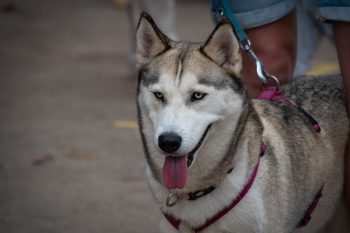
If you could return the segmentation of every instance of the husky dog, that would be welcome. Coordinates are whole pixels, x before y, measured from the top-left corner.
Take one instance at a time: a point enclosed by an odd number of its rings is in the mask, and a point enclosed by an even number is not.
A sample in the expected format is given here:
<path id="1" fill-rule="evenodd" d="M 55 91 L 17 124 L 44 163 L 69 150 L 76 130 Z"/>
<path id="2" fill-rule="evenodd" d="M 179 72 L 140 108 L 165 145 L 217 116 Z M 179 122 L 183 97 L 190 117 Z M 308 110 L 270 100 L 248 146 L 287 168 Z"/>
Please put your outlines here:
<path id="1" fill-rule="evenodd" d="M 252 99 L 248 95 L 241 82 L 240 73 L 242 66 L 240 47 L 231 24 L 226 21 L 219 23 L 205 43 L 180 42 L 172 41 L 159 30 L 148 14 L 142 13 L 136 35 L 137 61 L 139 72 L 137 102 L 140 130 L 147 161 L 146 175 L 155 200 L 159 206 L 164 215 L 161 227 L 162 232 L 245 233 L 266 233 L 315 232 L 322 228 L 331 217 L 342 191 L 343 179 L 344 153 L 347 140 L 349 123 L 346 112 L 344 91 L 339 77 L 325 78 L 299 78 L 282 88 L 286 96 L 301 108 L 296 107 L 283 102 Z M 310 123 L 309 114 L 319 122 L 321 132 L 316 132 Z M 303 220 L 310 221 L 304 228 L 298 227 L 306 212 L 310 214 Z"/>

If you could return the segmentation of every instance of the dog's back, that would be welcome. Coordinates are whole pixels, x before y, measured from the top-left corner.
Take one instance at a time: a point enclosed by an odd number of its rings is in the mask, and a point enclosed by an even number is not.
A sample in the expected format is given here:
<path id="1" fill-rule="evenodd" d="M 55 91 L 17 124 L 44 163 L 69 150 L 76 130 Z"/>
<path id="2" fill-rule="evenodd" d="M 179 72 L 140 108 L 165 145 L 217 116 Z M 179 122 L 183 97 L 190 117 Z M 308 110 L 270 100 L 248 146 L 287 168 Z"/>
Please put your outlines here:
<path id="1" fill-rule="evenodd" d="M 279 194 L 278 200 L 269 200 L 272 204 L 271 211 L 275 213 L 276 217 L 285 215 L 285 229 L 293 229 L 301 220 L 318 191 L 323 187 L 323 196 L 317 206 L 317 210 L 312 213 L 312 220 L 307 228 L 300 228 L 300 232 L 314 232 L 330 218 L 341 193 L 343 182 L 344 156 L 348 133 L 349 123 L 346 111 L 345 96 L 342 86 L 340 77 L 321 77 L 317 78 L 303 77 L 295 80 L 283 88 L 284 94 L 303 109 L 318 122 L 321 128 L 321 132 L 316 132 L 313 128 L 309 117 L 298 108 L 279 102 L 270 102 L 258 100 L 254 101 L 255 105 L 264 125 L 265 137 L 270 147 L 271 156 L 266 164 L 268 173 L 265 177 L 271 177 L 269 182 L 279 182 L 270 184 L 265 191 L 267 198 L 270 193 L 278 190 Z M 289 201 L 285 201 L 287 197 Z"/>
<path id="2" fill-rule="evenodd" d="M 346 113 L 345 93 L 343 88 L 342 81 L 340 76 L 325 76 L 321 77 L 301 77 L 296 79 L 288 85 L 283 88 L 284 93 L 301 107 L 321 122 L 322 120 L 323 127 L 327 130 L 327 135 L 329 136 L 334 134 L 337 127 L 343 128 L 348 121 Z"/>

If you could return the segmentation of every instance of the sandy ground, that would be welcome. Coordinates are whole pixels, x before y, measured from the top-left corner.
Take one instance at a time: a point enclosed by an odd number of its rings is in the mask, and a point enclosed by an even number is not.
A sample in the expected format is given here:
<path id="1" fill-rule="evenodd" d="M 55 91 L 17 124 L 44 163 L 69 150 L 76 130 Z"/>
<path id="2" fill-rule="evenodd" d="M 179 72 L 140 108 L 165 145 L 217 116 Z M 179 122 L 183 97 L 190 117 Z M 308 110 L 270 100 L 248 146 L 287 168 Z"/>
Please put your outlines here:
<path id="1" fill-rule="evenodd" d="M 138 133 L 135 125 L 136 115 L 135 99 L 136 77 L 130 64 L 130 49 L 131 45 L 130 26 L 126 9 L 117 9 L 111 0 L 44 0 L 8 1 L 0 0 L 0 156 L 0 233 L 7 233 L 113 233 L 158 232 L 159 212 L 153 202 L 144 177 L 144 157 Z M 213 28 L 209 12 L 209 1 L 191 1 L 179 1 L 177 7 L 177 28 L 180 39 L 203 41 Z M 334 49 L 326 43 L 313 64 L 318 65 L 335 61 Z"/>

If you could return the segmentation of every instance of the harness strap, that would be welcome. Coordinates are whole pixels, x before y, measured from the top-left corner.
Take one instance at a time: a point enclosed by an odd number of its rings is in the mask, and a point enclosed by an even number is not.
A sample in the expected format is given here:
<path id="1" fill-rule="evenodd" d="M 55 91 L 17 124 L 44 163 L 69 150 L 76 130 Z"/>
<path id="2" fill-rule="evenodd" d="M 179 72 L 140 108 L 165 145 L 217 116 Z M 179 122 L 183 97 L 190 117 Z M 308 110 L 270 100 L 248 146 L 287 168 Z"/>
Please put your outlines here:
<path id="1" fill-rule="evenodd" d="M 310 122 L 311 123 L 313 128 L 316 132 L 320 132 L 321 130 L 319 123 L 308 113 L 302 108 L 298 106 L 292 101 L 285 96 L 277 87 L 273 86 L 268 86 L 258 97 L 258 99 L 264 100 L 277 101 L 284 102 L 288 104 L 293 107 L 297 108 Z M 315 196 L 311 204 L 310 204 L 303 217 L 298 224 L 298 228 L 304 227 L 308 224 L 311 219 L 312 214 L 316 208 L 321 197 L 322 197 L 322 193 L 324 185 L 323 184 Z"/>
<path id="2" fill-rule="evenodd" d="M 322 196 L 322 192 L 324 187 L 324 185 L 322 185 L 318 192 L 316 194 L 311 204 L 310 204 L 303 217 L 298 224 L 297 228 L 301 228 L 307 226 L 311 219 L 311 216 L 314 211 L 316 208 Z"/>
<path id="3" fill-rule="evenodd" d="M 230 211 L 243 199 L 248 192 L 252 186 L 255 180 L 258 170 L 260 162 L 261 157 L 263 156 L 266 150 L 266 145 L 262 142 L 260 145 L 260 149 L 259 158 L 257 163 L 253 171 L 251 176 L 244 187 L 236 197 L 231 203 L 231 204 L 220 211 L 213 216 L 211 218 L 207 219 L 205 223 L 195 228 L 193 228 L 193 231 L 197 233 L 203 230 L 213 224 Z M 163 212 L 163 214 L 168 221 L 174 228 L 178 230 L 181 223 L 181 220 L 178 219 L 174 217 L 170 214 Z"/>
<path id="4" fill-rule="evenodd" d="M 174 228 L 178 230 L 179 228 L 179 226 L 181 222 L 181 220 L 175 218 L 171 215 L 163 212 L 163 214 L 165 217 Z"/>
<path id="5" fill-rule="evenodd" d="M 286 103 L 291 106 L 297 108 L 310 122 L 313 128 L 316 132 L 320 132 L 321 130 L 321 128 L 318 122 L 308 113 L 302 108 L 298 106 L 292 101 L 285 96 L 276 86 L 269 86 L 265 88 L 265 90 L 256 98 L 262 100 L 278 101 Z"/>
<path id="6" fill-rule="evenodd" d="M 256 177 L 260 161 L 261 156 L 259 156 L 259 159 L 256 165 L 250 178 L 245 186 L 238 195 L 231 203 L 230 205 L 226 207 L 209 219 L 207 219 L 205 223 L 202 225 L 195 228 L 194 229 L 195 232 L 197 233 L 203 230 L 211 225 L 217 221 L 231 210 L 243 199 L 250 189 L 253 184 Z"/>

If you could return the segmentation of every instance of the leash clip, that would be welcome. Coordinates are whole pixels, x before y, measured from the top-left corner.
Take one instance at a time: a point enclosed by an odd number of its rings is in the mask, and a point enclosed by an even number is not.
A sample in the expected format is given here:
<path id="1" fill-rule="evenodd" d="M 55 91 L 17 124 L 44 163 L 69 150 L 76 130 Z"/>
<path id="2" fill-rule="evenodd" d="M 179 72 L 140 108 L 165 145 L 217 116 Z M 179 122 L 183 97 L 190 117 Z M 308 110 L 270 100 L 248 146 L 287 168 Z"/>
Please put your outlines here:
<path id="1" fill-rule="evenodd" d="M 268 79 L 273 79 L 276 84 L 277 88 L 280 86 L 277 78 L 267 73 L 263 64 L 261 60 L 257 57 L 252 48 L 251 43 L 243 29 L 238 21 L 235 16 L 231 5 L 228 0 L 221 0 L 221 4 L 216 11 L 216 16 L 221 19 L 225 18 L 229 19 L 232 25 L 241 48 L 243 51 L 247 52 L 254 61 L 256 65 L 256 71 L 259 78 L 263 84 L 263 85 L 267 85 Z"/>
<path id="2" fill-rule="evenodd" d="M 278 79 L 274 76 L 267 73 L 264 66 L 262 62 L 257 56 L 252 49 L 250 40 L 247 38 L 241 41 L 240 42 L 240 47 L 241 47 L 243 51 L 247 52 L 254 61 L 256 66 L 256 72 L 259 78 L 264 85 L 268 84 L 267 83 L 268 79 L 271 79 L 275 82 L 278 89 L 280 85 Z"/>

